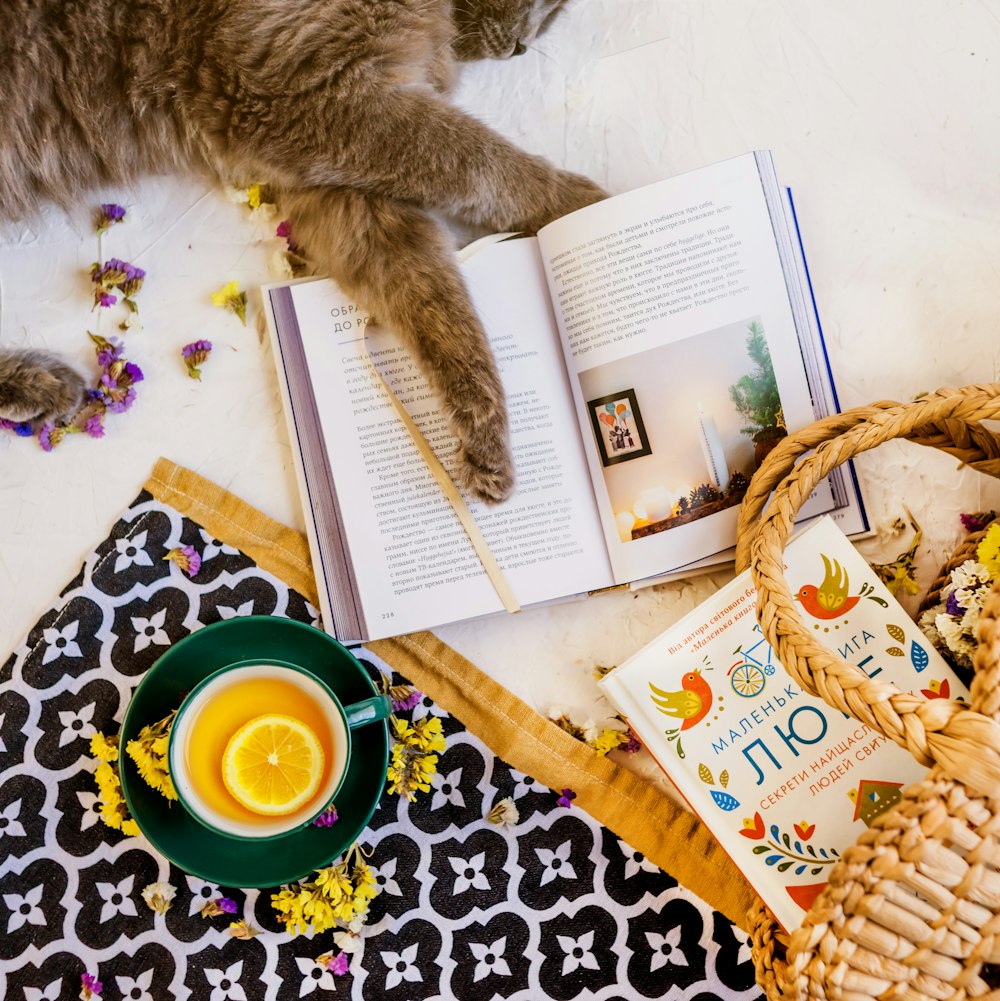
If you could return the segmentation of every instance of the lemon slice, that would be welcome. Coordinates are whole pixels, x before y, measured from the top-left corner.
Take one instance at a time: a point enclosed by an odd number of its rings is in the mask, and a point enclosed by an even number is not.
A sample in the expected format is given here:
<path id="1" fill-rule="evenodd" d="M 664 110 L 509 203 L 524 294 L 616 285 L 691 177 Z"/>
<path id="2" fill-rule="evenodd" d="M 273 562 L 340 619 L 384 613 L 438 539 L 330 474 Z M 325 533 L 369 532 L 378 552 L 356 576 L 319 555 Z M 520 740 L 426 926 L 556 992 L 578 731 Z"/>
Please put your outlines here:
<path id="1" fill-rule="evenodd" d="M 298 719 L 283 714 L 266 714 L 248 721 L 229 739 L 222 761 L 223 780 L 230 794 L 246 808 L 261 815 L 278 816 L 291 813 L 306 804 L 317 792 L 323 775 L 324 751 L 314 731 Z"/>

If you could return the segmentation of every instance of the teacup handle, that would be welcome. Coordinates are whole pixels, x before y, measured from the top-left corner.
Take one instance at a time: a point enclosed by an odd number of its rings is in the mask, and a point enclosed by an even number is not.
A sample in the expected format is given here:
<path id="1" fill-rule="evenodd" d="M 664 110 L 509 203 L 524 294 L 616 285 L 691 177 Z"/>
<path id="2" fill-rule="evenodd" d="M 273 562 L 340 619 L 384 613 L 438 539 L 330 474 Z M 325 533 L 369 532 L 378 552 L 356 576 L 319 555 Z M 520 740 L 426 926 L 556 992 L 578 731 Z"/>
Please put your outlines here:
<path id="1" fill-rule="evenodd" d="M 393 710 L 392 702 L 388 696 L 379 694 L 373 697 L 344 707 L 344 712 L 348 728 L 353 730 L 361 726 L 388 718 Z"/>

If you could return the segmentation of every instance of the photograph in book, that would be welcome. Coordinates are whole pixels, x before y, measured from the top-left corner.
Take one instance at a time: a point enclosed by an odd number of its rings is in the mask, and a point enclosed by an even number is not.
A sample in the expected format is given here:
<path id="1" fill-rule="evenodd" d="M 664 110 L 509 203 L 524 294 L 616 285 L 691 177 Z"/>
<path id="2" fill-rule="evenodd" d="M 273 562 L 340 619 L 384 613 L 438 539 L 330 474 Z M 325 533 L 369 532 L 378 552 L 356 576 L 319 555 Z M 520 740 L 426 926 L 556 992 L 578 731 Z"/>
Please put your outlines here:
<path id="1" fill-rule="evenodd" d="M 634 388 L 617 392 L 589 402 L 588 407 L 604 467 L 651 454 L 651 450 L 636 398 Z"/>
<path id="2" fill-rule="evenodd" d="M 830 871 L 859 836 L 901 799 L 907 786 L 922 779 L 928 769 L 888 738 L 805 691 L 785 669 L 754 619 L 756 592 L 748 570 L 598 682 L 602 690 L 788 932 L 794 931 L 829 880 Z M 968 699 L 967 690 L 831 519 L 824 517 L 787 545 L 785 575 L 807 631 L 870 678 L 925 698 Z"/>
<path id="3" fill-rule="evenodd" d="M 782 405 L 760 319 L 753 317 L 581 371 L 578 376 L 584 395 L 591 398 L 587 406 L 603 465 L 603 478 L 622 542 L 638 541 L 711 517 L 740 504 L 753 473 L 768 451 L 786 434 Z M 620 384 L 630 377 L 634 388 L 605 394 L 607 388 Z M 644 402 L 641 417 L 636 398 Z"/>

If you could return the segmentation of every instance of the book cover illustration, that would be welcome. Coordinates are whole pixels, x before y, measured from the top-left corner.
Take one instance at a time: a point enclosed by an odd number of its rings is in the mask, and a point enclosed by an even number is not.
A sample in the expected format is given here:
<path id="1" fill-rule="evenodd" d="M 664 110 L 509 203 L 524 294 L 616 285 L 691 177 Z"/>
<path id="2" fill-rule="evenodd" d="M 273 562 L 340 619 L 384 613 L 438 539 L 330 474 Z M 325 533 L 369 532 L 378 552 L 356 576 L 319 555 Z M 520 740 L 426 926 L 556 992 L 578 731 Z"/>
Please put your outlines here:
<path id="1" fill-rule="evenodd" d="M 923 777 L 927 769 L 890 740 L 805 692 L 793 681 L 762 635 L 754 617 L 755 590 L 747 571 L 600 682 L 694 811 L 701 817 L 786 930 L 793 931 L 827 882 L 829 870 L 881 813 L 900 801 L 904 788 Z M 929 698 L 969 698 L 964 687 L 830 518 L 822 519 L 787 546 L 786 577 L 806 623 L 820 640 L 868 675 Z"/>

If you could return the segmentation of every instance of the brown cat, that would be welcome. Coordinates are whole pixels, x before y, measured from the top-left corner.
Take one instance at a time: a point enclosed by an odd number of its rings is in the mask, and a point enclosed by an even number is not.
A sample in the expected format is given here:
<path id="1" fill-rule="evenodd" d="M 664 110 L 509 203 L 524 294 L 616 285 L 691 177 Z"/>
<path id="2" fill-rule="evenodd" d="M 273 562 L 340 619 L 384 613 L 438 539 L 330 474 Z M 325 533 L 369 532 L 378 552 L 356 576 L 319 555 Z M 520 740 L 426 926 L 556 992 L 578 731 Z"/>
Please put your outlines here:
<path id="1" fill-rule="evenodd" d="M 67 201 L 91 187 L 124 184 L 145 173 L 192 170 L 232 184 L 268 180 L 306 255 L 409 345 L 442 402 L 460 441 L 464 482 L 477 497 L 496 502 L 510 495 L 514 481 L 503 392 L 492 355 L 453 259 L 451 242 L 427 210 L 437 210 L 488 230 L 531 230 L 605 196 L 600 187 L 517 148 L 446 101 L 459 61 L 519 55 L 566 0 L 154 0 L 125 4 L 115 0 L 5 0 L 0 40 L 0 218 L 21 218 L 46 200 Z M 12 420 L 49 420 L 70 414 L 79 406 L 84 386 L 79 376 L 51 355 L 0 350 L 0 415 Z"/>

